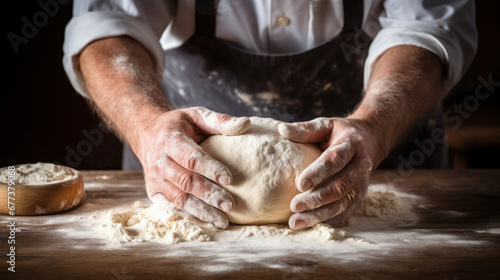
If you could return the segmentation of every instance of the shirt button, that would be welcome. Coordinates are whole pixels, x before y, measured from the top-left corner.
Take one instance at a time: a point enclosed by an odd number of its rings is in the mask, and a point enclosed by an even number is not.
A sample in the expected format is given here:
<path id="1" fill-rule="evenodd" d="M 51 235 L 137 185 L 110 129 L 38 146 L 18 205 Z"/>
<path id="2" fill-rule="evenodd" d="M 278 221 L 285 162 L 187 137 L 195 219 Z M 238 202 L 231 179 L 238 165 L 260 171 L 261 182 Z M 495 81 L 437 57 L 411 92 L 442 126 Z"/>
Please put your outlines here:
<path id="1" fill-rule="evenodd" d="M 280 27 L 286 26 L 290 24 L 290 19 L 286 17 L 282 16 L 281 16 L 277 18 L 277 22 L 278 26 L 282 26 Z"/>

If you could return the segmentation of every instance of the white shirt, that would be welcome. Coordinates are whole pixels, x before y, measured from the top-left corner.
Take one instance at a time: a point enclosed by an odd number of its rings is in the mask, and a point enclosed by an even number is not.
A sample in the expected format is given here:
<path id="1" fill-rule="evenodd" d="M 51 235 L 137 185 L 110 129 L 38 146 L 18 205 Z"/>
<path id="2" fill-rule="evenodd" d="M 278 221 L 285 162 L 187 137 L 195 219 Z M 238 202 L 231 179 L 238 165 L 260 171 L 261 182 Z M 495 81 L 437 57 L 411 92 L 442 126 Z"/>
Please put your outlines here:
<path id="1" fill-rule="evenodd" d="M 412 45 L 424 48 L 436 54 L 445 65 L 449 81 L 452 85 L 457 83 L 471 62 L 477 48 L 477 32 L 475 26 L 475 2 L 467 0 L 364 0 L 364 14 L 362 28 L 373 40 L 369 47 L 369 53 L 365 62 L 364 79 L 366 86 L 371 73 L 372 64 L 383 52 L 397 45 Z M 137 40 L 151 53 L 159 73 L 163 70 L 164 51 L 179 46 L 194 33 L 194 0 L 144 0 L 140 1 L 126 0 L 74 0 L 73 17 L 66 27 L 65 35 L 63 64 L 66 72 L 74 88 L 84 96 L 89 96 L 74 58 L 92 41 L 108 37 L 127 35 Z M 217 12 L 215 36 L 250 51 L 272 54 L 297 53 L 306 51 L 333 39 L 341 32 L 344 20 L 342 0 L 220 0 Z"/>

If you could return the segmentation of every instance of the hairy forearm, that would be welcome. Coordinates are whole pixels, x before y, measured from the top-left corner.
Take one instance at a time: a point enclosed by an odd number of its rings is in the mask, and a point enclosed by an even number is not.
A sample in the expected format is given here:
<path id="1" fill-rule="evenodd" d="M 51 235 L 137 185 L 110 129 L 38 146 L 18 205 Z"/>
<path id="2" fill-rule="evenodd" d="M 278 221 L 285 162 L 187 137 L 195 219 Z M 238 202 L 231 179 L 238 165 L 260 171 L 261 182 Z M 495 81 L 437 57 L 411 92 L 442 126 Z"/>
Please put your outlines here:
<path id="1" fill-rule="evenodd" d="M 113 37 L 96 41 L 87 46 L 82 52 L 79 58 L 80 67 L 86 86 L 91 98 L 91 102 L 95 104 L 101 116 L 115 131 L 119 135 L 133 147 L 139 136 L 140 131 L 135 128 L 140 128 L 147 124 L 147 119 L 154 119 L 155 115 L 167 111 L 169 107 L 165 97 L 162 92 L 159 79 L 156 73 L 152 59 L 144 48 L 132 38 L 126 37 Z"/>
<path id="2" fill-rule="evenodd" d="M 383 159 L 398 142 L 412 127 L 417 120 L 423 117 L 426 112 L 434 105 L 438 104 L 446 92 L 443 74 L 443 68 L 437 56 L 427 50 L 412 46 L 399 46 L 387 50 L 375 63 L 364 98 L 356 111 L 348 118 L 362 119 L 371 126 L 379 141 L 380 148 L 375 156 L 377 164 Z"/>

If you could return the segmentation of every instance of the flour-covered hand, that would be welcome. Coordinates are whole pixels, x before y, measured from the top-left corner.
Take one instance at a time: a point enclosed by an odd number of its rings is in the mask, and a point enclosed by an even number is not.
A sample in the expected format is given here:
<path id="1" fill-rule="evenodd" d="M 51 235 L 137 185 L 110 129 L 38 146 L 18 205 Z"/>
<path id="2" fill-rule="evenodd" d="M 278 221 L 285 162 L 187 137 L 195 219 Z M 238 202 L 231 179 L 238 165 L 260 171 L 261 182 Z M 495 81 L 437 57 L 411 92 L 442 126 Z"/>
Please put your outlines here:
<path id="1" fill-rule="evenodd" d="M 243 133 L 250 126 L 250 120 L 246 118 L 236 118 L 228 115 L 216 113 L 205 108 L 198 107 L 165 112 L 146 120 L 143 127 L 139 128 L 140 134 L 138 143 L 134 149 L 143 165 L 148 196 L 155 202 L 165 200 L 170 203 L 178 209 L 188 213 L 205 222 L 211 223 L 220 228 L 226 228 L 229 222 L 223 212 L 230 212 L 235 205 L 234 198 L 226 191 L 216 184 L 226 185 L 231 183 L 232 175 L 228 168 L 207 154 L 198 144 L 212 134 L 234 135 Z"/>
<path id="2" fill-rule="evenodd" d="M 296 123 L 284 123 L 279 126 L 279 131 L 282 136 L 292 141 L 303 143 L 314 143 L 319 144 L 323 151 L 322 155 L 299 175 L 296 180 L 296 184 L 301 193 L 294 197 L 290 206 L 294 213 L 289 220 L 289 224 L 292 229 L 299 229 L 309 227 L 321 222 L 325 222 L 334 226 L 347 226 L 350 217 L 359 207 L 363 200 L 367 190 L 369 175 L 374 165 L 379 163 L 378 156 L 376 150 L 378 141 L 370 126 L 364 121 L 356 119 L 328 118 L 319 118 L 308 122 Z M 355 194 L 352 205 L 349 205 L 349 200 L 346 196 L 354 190 Z"/>

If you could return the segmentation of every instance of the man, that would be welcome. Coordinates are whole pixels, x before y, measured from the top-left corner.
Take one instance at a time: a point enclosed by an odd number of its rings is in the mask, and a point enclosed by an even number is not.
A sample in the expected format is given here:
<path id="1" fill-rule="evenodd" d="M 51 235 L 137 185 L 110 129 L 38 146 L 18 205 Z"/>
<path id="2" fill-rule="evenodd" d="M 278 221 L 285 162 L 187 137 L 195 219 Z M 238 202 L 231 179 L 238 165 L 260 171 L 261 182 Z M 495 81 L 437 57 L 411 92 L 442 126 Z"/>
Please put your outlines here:
<path id="1" fill-rule="evenodd" d="M 250 115 L 275 118 L 286 122 L 279 127 L 280 134 L 293 141 L 318 144 L 325 152 L 297 178 L 297 186 L 302 192 L 291 203 L 293 214 L 288 223 L 292 229 L 302 229 L 323 221 L 336 226 L 345 225 L 364 197 L 370 172 L 378 166 L 397 167 L 401 159 L 407 159 L 418 143 L 429 137 L 434 129 L 443 125 L 439 101 L 459 79 L 471 61 L 477 45 L 473 1 L 432 0 L 394 1 L 369 0 L 321 1 L 226 1 L 131 1 L 97 1 L 75 1 L 73 18 L 66 28 L 64 66 L 75 89 L 90 100 L 106 120 L 129 146 L 124 149 L 124 169 L 143 169 L 149 198 L 169 201 L 178 209 L 221 228 L 226 228 L 229 222 L 224 214 L 234 207 L 234 200 L 220 185 L 231 184 L 232 176 L 228 169 L 205 153 L 197 144 L 212 134 L 241 134 L 248 128 Z M 435 150 L 417 163 L 419 168 L 438 168 L 447 165 L 444 144 L 437 142 Z"/>

